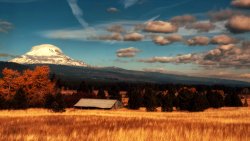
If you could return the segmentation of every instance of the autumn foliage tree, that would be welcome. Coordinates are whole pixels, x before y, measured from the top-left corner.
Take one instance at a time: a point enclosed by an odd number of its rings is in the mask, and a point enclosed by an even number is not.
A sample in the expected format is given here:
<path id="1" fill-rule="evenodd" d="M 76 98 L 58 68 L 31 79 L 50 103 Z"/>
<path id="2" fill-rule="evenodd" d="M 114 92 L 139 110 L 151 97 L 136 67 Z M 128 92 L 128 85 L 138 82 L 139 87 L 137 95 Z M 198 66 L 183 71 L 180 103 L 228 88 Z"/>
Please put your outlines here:
<path id="1" fill-rule="evenodd" d="M 55 83 L 50 81 L 49 76 L 49 74 L 50 70 L 48 66 L 38 66 L 33 70 L 25 70 L 23 73 L 23 87 L 25 92 L 27 93 L 28 103 L 31 106 L 43 106 L 44 104 L 44 99 L 46 95 L 47 94 L 51 93 L 53 94 L 55 90 L 54 87 L 55 87 Z"/>
<path id="2" fill-rule="evenodd" d="M 18 72 L 18 71 L 6 68 L 5 68 L 2 70 L 3 78 L 0 79 L 0 92 L 2 97 L 6 100 L 11 100 L 15 94 L 18 89 L 19 89 L 21 84 L 22 84 L 22 80 L 20 72 Z"/>
<path id="3" fill-rule="evenodd" d="M 50 81 L 49 76 L 50 70 L 48 66 L 38 66 L 33 70 L 25 70 L 21 73 L 15 70 L 10 69 L 6 68 L 2 70 L 3 78 L 0 79 L 0 93 L 5 100 L 10 101 L 12 100 L 14 96 L 21 87 L 24 93 L 27 98 L 28 105 L 32 107 L 37 107 L 42 106 L 44 105 L 44 101 L 45 95 L 51 93 L 55 93 L 55 83 Z"/>

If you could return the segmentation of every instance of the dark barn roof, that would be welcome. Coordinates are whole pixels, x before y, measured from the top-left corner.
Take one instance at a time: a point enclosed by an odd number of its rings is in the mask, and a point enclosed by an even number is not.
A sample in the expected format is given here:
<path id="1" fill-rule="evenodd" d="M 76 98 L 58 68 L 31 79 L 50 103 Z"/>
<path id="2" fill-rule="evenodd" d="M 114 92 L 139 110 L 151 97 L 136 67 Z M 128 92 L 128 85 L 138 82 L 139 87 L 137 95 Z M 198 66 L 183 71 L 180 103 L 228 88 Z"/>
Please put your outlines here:
<path id="1" fill-rule="evenodd" d="M 114 109 L 121 108 L 122 106 L 121 102 L 117 100 L 101 99 L 85 99 L 83 98 L 79 100 L 74 106 L 74 107 L 79 108 L 93 108 L 108 109 Z"/>

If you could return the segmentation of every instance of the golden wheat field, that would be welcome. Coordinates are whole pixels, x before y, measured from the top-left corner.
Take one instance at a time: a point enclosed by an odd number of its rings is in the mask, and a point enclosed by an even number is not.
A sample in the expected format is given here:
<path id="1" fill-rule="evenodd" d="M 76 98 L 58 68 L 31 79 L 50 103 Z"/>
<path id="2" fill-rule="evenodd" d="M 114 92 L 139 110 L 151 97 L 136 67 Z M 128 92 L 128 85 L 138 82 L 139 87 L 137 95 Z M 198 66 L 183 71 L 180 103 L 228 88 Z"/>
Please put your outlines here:
<path id="1" fill-rule="evenodd" d="M 54 141 L 72 141 L 76 140 L 91 141 L 145 141 L 204 141 L 250 141 L 250 108 L 222 108 L 220 109 L 209 109 L 204 112 L 191 113 L 189 112 L 176 112 L 168 113 L 156 112 L 152 113 L 144 112 L 144 110 L 132 111 L 124 109 L 118 110 L 87 110 L 67 109 L 65 113 L 53 113 L 43 109 L 33 109 L 14 111 L 6 110 L 0 111 L 0 140 L 7 141 L 17 140 L 20 141 L 24 140 L 37 141 L 51 140 Z"/>

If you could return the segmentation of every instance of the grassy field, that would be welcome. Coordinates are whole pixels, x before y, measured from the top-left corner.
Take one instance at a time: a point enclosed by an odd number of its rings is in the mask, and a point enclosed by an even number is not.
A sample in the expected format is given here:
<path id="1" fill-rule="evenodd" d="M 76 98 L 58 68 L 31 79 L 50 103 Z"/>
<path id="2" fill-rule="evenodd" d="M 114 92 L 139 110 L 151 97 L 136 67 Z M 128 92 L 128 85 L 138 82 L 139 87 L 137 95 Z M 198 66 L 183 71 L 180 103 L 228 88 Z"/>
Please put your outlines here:
<path id="1" fill-rule="evenodd" d="M 250 141 L 250 108 L 222 108 L 217 110 L 209 109 L 204 112 L 193 113 L 185 112 L 181 112 L 163 113 L 159 112 L 151 113 L 144 112 L 144 110 L 132 111 L 124 109 L 118 110 L 81 110 L 69 109 L 64 113 L 52 113 L 43 109 L 32 109 L 16 111 L 7 111 L 9 110 L 0 111 L 0 140 L 6 141 L 17 140 L 37 140 L 41 141 L 48 140 L 62 141 L 73 140 L 82 140 L 86 141 L 90 140 L 99 141 L 168 141 L 172 140 L 175 141 Z"/>

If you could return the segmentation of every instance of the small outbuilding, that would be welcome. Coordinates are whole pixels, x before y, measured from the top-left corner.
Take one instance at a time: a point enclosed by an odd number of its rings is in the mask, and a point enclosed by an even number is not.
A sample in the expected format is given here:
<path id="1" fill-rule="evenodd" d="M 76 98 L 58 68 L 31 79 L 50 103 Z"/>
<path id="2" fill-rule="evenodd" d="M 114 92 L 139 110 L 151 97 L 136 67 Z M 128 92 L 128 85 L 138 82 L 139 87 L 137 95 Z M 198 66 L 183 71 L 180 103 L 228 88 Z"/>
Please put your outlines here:
<path id="1" fill-rule="evenodd" d="M 79 100 L 74 106 L 75 108 L 88 109 L 118 109 L 123 107 L 121 102 L 117 100 L 103 99 L 87 99 L 83 98 Z"/>

